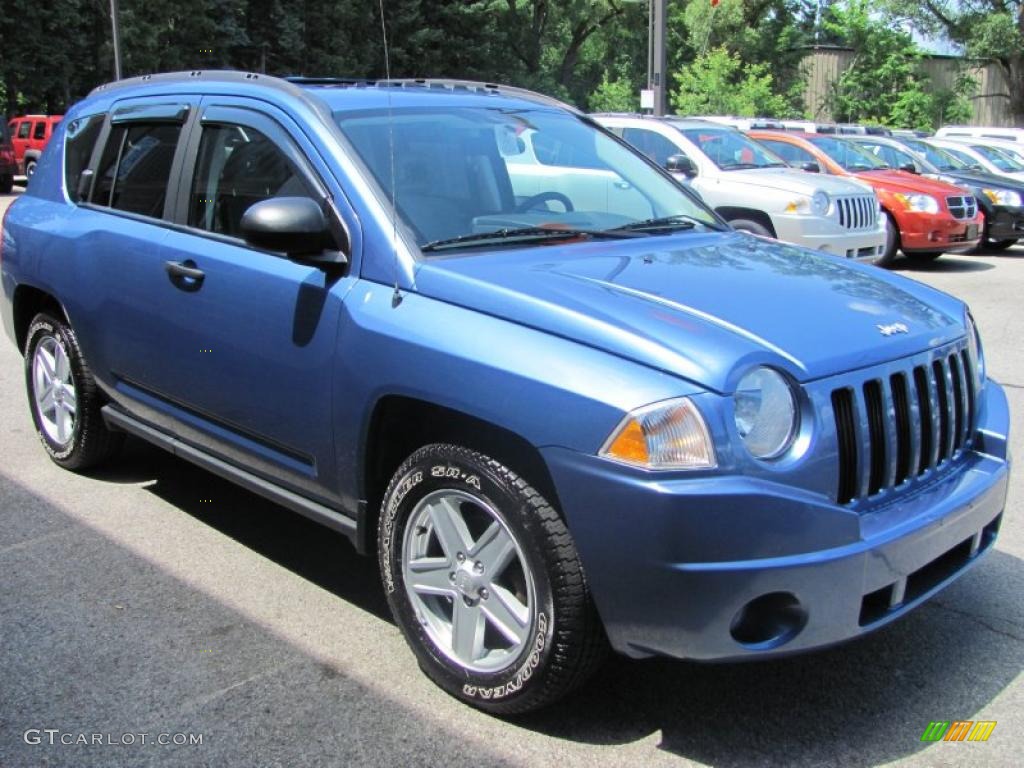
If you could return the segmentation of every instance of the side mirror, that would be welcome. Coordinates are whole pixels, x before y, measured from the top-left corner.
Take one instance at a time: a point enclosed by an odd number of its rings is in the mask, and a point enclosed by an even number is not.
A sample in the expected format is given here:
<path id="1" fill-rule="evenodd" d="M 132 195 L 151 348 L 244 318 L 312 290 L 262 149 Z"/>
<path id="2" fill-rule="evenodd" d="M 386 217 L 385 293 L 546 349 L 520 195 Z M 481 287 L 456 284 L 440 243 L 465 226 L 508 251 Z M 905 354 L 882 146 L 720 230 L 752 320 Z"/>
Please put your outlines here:
<path id="1" fill-rule="evenodd" d="M 696 176 L 696 170 L 692 162 L 689 157 L 683 154 L 676 154 L 668 157 L 665 163 L 665 169 L 671 173 L 680 173 L 688 177 Z"/>
<path id="2" fill-rule="evenodd" d="M 807 161 L 800 164 L 799 167 L 802 170 L 812 173 L 820 173 L 821 169 L 818 163 L 814 161 Z"/>
<path id="3" fill-rule="evenodd" d="M 326 217 L 320 205 L 308 197 L 279 197 L 264 200 L 254 204 L 247 209 L 241 218 L 240 231 L 246 243 L 258 248 L 285 253 L 289 258 L 297 261 L 317 264 L 332 263 L 347 263 L 343 253 L 332 250 L 334 245 Z"/>
<path id="4" fill-rule="evenodd" d="M 919 174 L 919 171 L 915 164 L 909 162 L 899 166 L 899 170 L 915 174 Z"/>

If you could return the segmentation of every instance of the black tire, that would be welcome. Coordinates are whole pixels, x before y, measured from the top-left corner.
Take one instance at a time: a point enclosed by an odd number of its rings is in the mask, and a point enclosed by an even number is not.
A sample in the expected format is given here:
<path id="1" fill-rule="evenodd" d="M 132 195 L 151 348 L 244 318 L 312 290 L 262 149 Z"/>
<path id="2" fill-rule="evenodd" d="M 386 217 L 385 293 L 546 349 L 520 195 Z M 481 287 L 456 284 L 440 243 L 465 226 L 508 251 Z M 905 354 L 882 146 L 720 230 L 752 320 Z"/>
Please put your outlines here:
<path id="1" fill-rule="evenodd" d="M 34 173 L 36 167 L 37 161 L 34 159 L 27 159 L 25 162 L 25 173 L 26 179 L 30 179 Z"/>
<path id="2" fill-rule="evenodd" d="M 889 267 L 894 261 L 901 246 L 899 231 L 898 226 L 893 216 L 889 213 L 885 212 L 885 216 L 887 220 L 886 239 L 884 249 L 881 255 L 873 262 L 875 266 L 883 267 Z"/>
<path id="3" fill-rule="evenodd" d="M 13 175 L 8 174 L 6 175 L 0 176 L 0 194 L 9 194 L 13 191 L 14 181 Z"/>
<path id="4" fill-rule="evenodd" d="M 46 313 L 36 314 L 29 327 L 25 348 L 25 376 L 30 409 L 35 427 L 45 450 L 54 462 L 64 468 L 77 471 L 96 466 L 114 455 L 123 443 L 124 434 L 107 429 L 100 411 L 102 398 L 83 356 L 73 330 L 64 322 Z M 36 353 L 41 344 L 60 349 L 66 360 L 75 402 L 75 411 L 68 437 L 62 441 L 52 435 L 46 426 L 47 418 L 36 397 L 37 387 L 34 366 Z"/>
<path id="5" fill-rule="evenodd" d="M 769 229 L 759 222 L 753 220 L 737 218 L 739 219 L 733 219 L 728 222 L 734 230 L 741 231 L 770 238 L 776 237 Z"/>
<path id="6" fill-rule="evenodd" d="M 927 252 L 915 252 L 904 254 L 913 262 L 921 264 L 930 263 L 936 260 L 943 255 L 944 251 L 929 251 Z"/>
<path id="7" fill-rule="evenodd" d="M 1020 241 L 1017 239 L 1006 239 L 1004 240 L 990 240 L 985 242 L 979 250 L 998 251 L 1002 251 L 1006 250 Z"/>
<path id="8" fill-rule="evenodd" d="M 383 501 L 378 532 L 379 563 L 388 600 L 397 623 L 425 673 L 447 693 L 484 711 L 503 716 L 544 708 L 576 688 L 594 672 L 607 654 L 608 644 L 591 599 L 575 546 L 562 518 L 537 491 L 501 463 L 479 453 L 454 445 L 432 444 L 415 451 L 394 474 Z M 500 669 L 480 671 L 453 659 L 456 601 L 478 607 L 482 617 L 476 626 L 481 646 L 495 626 L 486 618 L 488 590 L 479 588 L 480 600 L 473 601 L 455 575 L 463 576 L 484 536 L 469 529 L 470 514 L 488 506 L 493 513 L 486 526 L 497 521 L 517 549 L 509 558 L 524 583 L 521 591 L 531 594 L 528 626 L 520 650 L 515 641 Z M 407 589 L 402 562 L 413 541 L 430 541 L 440 555 L 439 578 L 450 580 L 452 593 L 426 595 L 434 609 L 414 606 L 414 590 Z M 411 520 L 421 519 L 431 499 L 449 494 L 469 499 L 458 506 L 460 517 L 473 540 L 457 563 L 435 532 L 436 526 L 411 525 Z M 449 609 L 451 645 L 446 652 L 442 643 L 431 638 L 431 622 Z M 490 587 L 496 594 L 502 571 L 498 567 Z M 524 584 L 529 579 L 532 593 Z"/>

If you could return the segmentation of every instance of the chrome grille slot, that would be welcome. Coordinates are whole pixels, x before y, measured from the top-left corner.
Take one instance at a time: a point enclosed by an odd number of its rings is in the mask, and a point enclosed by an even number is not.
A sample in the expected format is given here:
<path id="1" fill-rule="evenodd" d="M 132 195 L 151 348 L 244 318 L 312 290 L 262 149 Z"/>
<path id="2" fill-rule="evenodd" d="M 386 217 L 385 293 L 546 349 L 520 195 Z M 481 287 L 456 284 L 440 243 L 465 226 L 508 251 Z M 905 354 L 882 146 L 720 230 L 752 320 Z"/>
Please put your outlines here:
<path id="1" fill-rule="evenodd" d="M 941 468 L 964 451 L 970 445 L 976 410 L 977 389 L 973 364 L 966 348 L 948 349 L 938 357 L 923 354 L 902 369 L 898 365 L 890 365 L 872 376 L 871 372 L 851 385 L 836 387 L 830 393 L 836 428 L 839 467 L 836 499 L 839 504 L 849 504 L 916 481 L 920 477 Z"/>
<path id="2" fill-rule="evenodd" d="M 898 486 L 908 479 L 911 470 L 912 432 L 906 376 L 902 372 L 890 376 L 890 389 L 894 406 L 896 447 L 896 471 L 894 484 Z"/>
<path id="3" fill-rule="evenodd" d="M 838 500 L 839 504 L 847 504 L 855 498 L 857 483 L 857 452 L 856 437 L 857 431 L 854 412 L 852 391 L 847 388 L 834 390 L 831 397 L 837 426 L 839 455 L 839 477 Z"/>
<path id="4" fill-rule="evenodd" d="M 835 202 L 840 226 L 847 229 L 856 230 L 874 227 L 876 222 L 875 215 L 875 198 L 868 196 L 838 197 Z"/>
<path id="5" fill-rule="evenodd" d="M 867 495 L 873 495 L 879 492 L 883 486 L 884 475 L 886 464 L 885 420 L 883 410 L 883 402 L 880 381 L 874 380 L 866 383 L 863 387 L 868 424 L 870 451 L 870 470 Z"/>
<path id="6" fill-rule="evenodd" d="M 977 203 L 975 198 L 971 195 L 965 195 L 963 196 L 952 196 L 946 198 L 947 206 L 952 216 L 957 219 L 973 219 L 977 213 Z"/>

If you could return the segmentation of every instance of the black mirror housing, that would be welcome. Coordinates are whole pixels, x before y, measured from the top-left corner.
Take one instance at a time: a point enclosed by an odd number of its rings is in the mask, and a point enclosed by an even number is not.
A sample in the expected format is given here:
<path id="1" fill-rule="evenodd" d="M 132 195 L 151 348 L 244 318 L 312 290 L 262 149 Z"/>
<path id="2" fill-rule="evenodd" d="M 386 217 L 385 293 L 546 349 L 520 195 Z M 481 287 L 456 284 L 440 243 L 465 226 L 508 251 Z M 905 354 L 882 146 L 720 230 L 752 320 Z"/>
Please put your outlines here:
<path id="1" fill-rule="evenodd" d="M 915 164 L 909 162 L 899 166 L 899 170 L 911 173 L 918 174 L 919 172 Z"/>
<path id="2" fill-rule="evenodd" d="M 815 161 L 807 161 L 800 164 L 799 168 L 807 172 L 816 173 L 820 173 L 820 168 L 819 164 Z"/>
<path id="3" fill-rule="evenodd" d="M 321 262 L 344 262 L 344 255 L 333 250 L 329 255 L 324 253 L 334 248 L 327 219 L 321 206 L 308 197 L 278 197 L 264 200 L 254 204 L 247 209 L 241 218 L 240 227 L 241 234 L 247 244 L 258 248 L 285 253 L 290 258 L 298 261 Z"/>
<path id="4" fill-rule="evenodd" d="M 689 157 L 683 154 L 677 154 L 669 156 L 665 163 L 665 169 L 671 173 L 682 173 L 688 177 L 692 177 L 696 175 L 696 170 L 692 162 Z"/>

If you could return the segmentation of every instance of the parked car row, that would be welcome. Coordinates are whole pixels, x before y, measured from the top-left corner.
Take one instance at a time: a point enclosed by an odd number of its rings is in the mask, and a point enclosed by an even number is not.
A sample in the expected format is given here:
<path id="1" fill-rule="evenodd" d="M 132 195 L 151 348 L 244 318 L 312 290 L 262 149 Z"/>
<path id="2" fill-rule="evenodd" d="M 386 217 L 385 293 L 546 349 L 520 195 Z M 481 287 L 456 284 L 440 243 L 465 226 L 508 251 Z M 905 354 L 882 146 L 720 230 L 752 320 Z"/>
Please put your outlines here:
<path id="1" fill-rule="evenodd" d="M 595 674 L 609 648 L 631 657 L 731 660 L 777 657 L 834 645 L 886 626 L 944 589 L 992 549 L 1001 525 L 1008 484 L 1009 403 L 1001 386 L 987 377 L 981 338 L 965 303 L 921 283 L 856 262 L 885 246 L 879 195 L 901 196 L 928 221 L 961 207 L 956 230 L 969 245 L 971 195 L 929 179 L 929 191 L 878 192 L 858 177 L 885 172 L 831 168 L 832 155 L 814 155 L 818 174 L 788 169 L 780 157 L 733 128 L 697 121 L 600 118 L 625 138 L 650 142 L 657 165 L 571 107 L 522 89 L 440 80 L 279 79 L 255 73 L 194 71 L 133 78 L 97 88 L 58 125 L 26 190 L 6 209 L 0 240 L 0 322 L 23 354 L 27 403 L 41 447 L 58 466 L 78 471 L 112 460 L 128 433 L 331 527 L 376 560 L 389 607 L 422 670 L 452 697 L 503 716 L 548 706 Z M 753 232 L 783 234 L 849 260 L 733 230 L 723 216 Z"/>
<path id="2" fill-rule="evenodd" d="M 890 266 L 900 251 L 913 260 L 930 261 L 945 253 L 1008 248 L 1024 236 L 1024 210 L 1021 206 L 1020 183 L 1024 181 L 1024 142 L 1013 142 L 1014 129 L 1004 129 L 995 136 L 922 139 L 913 132 L 846 132 L 797 131 L 779 121 L 757 118 L 708 117 L 686 118 L 623 114 L 597 114 L 592 117 L 698 192 L 732 227 L 884 266 Z M 941 165 L 956 164 L 957 173 L 943 173 L 938 166 L 920 161 L 922 151 L 938 152 L 948 154 Z M 818 174 L 811 182 L 806 173 Z"/>

